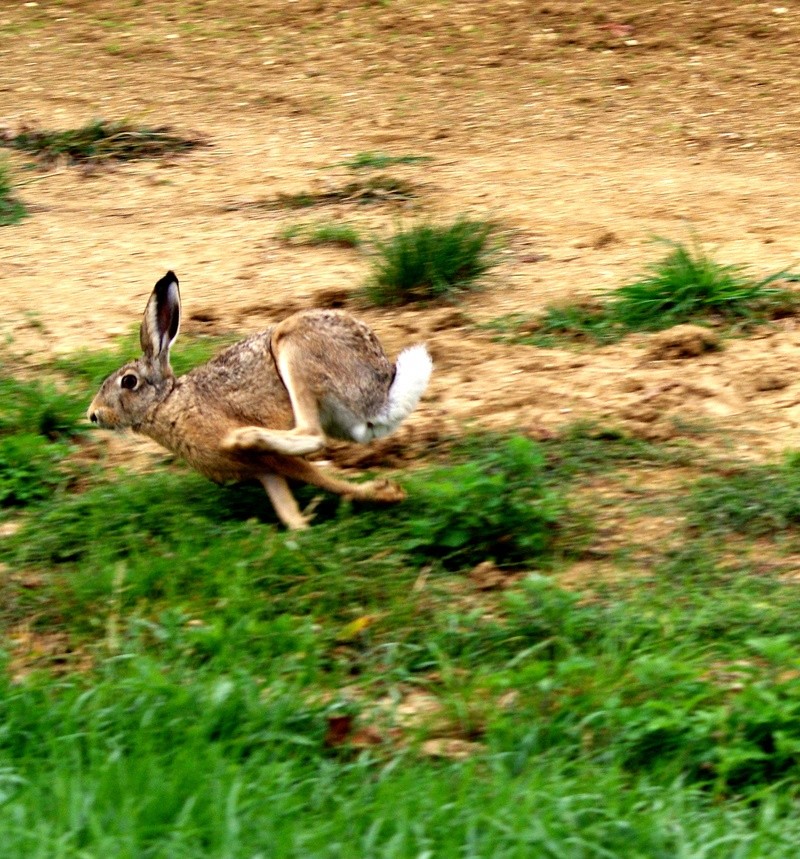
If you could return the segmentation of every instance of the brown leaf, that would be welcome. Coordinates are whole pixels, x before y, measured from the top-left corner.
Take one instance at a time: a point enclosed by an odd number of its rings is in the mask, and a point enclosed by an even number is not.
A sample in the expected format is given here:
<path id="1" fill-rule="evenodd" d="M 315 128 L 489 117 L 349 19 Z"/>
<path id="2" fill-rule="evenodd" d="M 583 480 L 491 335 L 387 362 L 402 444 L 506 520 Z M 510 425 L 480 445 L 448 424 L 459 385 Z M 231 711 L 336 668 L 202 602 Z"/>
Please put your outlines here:
<path id="1" fill-rule="evenodd" d="M 353 727 L 354 717 L 349 714 L 329 716 L 327 720 L 328 724 L 327 731 L 324 740 L 324 745 L 330 748 L 342 746 L 348 741 Z"/>

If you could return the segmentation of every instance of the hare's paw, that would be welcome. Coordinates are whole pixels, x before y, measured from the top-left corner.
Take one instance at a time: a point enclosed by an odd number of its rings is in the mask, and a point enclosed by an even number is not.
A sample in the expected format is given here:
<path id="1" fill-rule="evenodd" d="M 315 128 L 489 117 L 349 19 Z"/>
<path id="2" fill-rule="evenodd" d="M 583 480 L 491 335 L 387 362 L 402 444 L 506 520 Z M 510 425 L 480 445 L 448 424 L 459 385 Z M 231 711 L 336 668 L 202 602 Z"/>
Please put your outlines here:
<path id="1" fill-rule="evenodd" d="M 369 499 L 381 503 L 396 503 L 406 499 L 406 492 L 397 484 L 386 479 L 381 478 L 364 485 L 369 487 Z"/>

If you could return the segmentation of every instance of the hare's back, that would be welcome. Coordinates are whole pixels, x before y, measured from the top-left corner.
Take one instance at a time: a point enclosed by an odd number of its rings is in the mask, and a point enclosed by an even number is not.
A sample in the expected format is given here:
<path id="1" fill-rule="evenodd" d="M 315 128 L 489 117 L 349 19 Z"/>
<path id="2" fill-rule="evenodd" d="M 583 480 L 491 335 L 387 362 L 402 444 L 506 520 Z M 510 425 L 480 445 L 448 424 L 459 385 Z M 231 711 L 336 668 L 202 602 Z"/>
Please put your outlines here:
<path id="1" fill-rule="evenodd" d="M 239 423 L 285 428 L 290 428 L 293 424 L 291 405 L 285 388 L 277 371 L 270 346 L 273 329 L 267 329 L 234 344 L 221 352 L 209 361 L 182 377 L 200 401 L 208 404 L 209 411 L 222 411 Z"/>
<path id="2" fill-rule="evenodd" d="M 344 312 L 333 310 L 310 310 L 294 314 L 275 327 L 273 335 L 273 348 L 282 371 L 287 359 L 302 375 L 303 381 L 314 394 L 322 409 L 341 406 L 360 419 L 366 419 L 380 412 L 386 401 L 394 374 L 394 368 L 374 332 L 364 323 Z"/>

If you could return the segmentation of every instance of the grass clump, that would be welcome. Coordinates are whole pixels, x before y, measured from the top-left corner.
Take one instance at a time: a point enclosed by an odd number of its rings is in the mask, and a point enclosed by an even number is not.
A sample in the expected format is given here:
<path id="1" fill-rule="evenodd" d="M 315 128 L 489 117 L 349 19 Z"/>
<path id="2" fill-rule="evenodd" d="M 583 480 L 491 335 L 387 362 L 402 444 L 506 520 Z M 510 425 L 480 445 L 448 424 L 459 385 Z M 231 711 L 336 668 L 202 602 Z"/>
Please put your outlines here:
<path id="1" fill-rule="evenodd" d="M 351 158 L 333 165 L 335 167 L 345 167 L 351 170 L 382 169 L 396 165 L 418 164 L 431 161 L 431 157 L 410 154 L 395 156 L 379 152 L 366 151 L 358 153 Z"/>
<path id="2" fill-rule="evenodd" d="M 153 127 L 136 126 L 124 121 L 97 120 L 77 129 L 59 130 L 26 129 L 7 139 L 6 145 L 16 149 L 34 154 L 41 162 L 47 164 L 63 159 L 74 164 L 98 163 L 112 161 L 125 161 L 146 158 L 153 158 L 188 151 L 204 144 L 201 139 L 179 136 L 168 126 Z"/>
<path id="3" fill-rule="evenodd" d="M 462 568 L 490 559 L 500 564 L 533 562 L 552 553 L 565 507 L 564 500 L 547 482 L 544 454 L 536 444 L 522 437 L 513 437 L 476 451 L 463 463 L 430 472 L 421 477 L 417 492 L 412 488 L 413 502 L 409 506 L 408 535 L 401 544 L 416 555 L 428 558 L 439 556 L 448 567 Z M 411 478 L 413 488 L 417 479 Z"/>
<path id="4" fill-rule="evenodd" d="M 69 447 L 62 443 L 52 443 L 40 435 L 29 433 L 0 437 L 0 508 L 11 507 L 23 507 L 48 498 L 61 486 L 68 480 L 61 467 Z"/>
<path id="5" fill-rule="evenodd" d="M 607 308 L 608 315 L 626 330 L 660 330 L 680 323 L 719 320 L 726 322 L 763 320 L 776 311 L 795 310 L 798 305 L 798 297 L 789 290 L 772 286 L 775 282 L 786 278 L 788 273 L 782 271 L 759 280 L 753 280 L 741 265 L 724 265 L 716 262 L 698 248 L 693 250 L 680 243 L 666 242 L 672 249 L 662 260 L 649 266 L 647 276 L 614 292 Z"/>
<path id="6" fill-rule="evenodd" d="M 461 218 L 449 226 L 425 224 L 402 230 L 386 241 L 377 243 L 377 255 L 373 268 L 373 273 L 365 288 L 368 300 L 377 305 L 397 305 L 450 297 L 475 287 L 479 278 L 489 270 L 495 262 L 491 240 L 496 228 L 492 223 Z"/>
<path id="7" fill-rule="evenodd" d="M 495 339 L 501 342 L 550 348 L 556 347 L 566 339 L 577 345 L 583 344 L 602 345 L 617 342 L 626 332 L 617 320 L 613 319 L 604 306 L 596 301 L 577 304 L 555 305 L 548 307 L 543 315 L 536 317 L 529 314 L 515 313 L 482 323 L 477 327 L 495 333 Z"/>
<path id="8" fill-rule="evenodd" d="M 331 222 L 310 225 L 304 224 L 296 224 L 288 226 L 281 231 L 279 235 L 280 239 L 288 243 L 294 243 L 311 246 L 317 246 L 330 245 L 339 247 L 354 248 L 361 246 L 362 239 L 355 227 L 348 224 Z"/>
<path id="9" fill-rule="evenodd" d="M 27 211 L 23 203 L 15 196 L 9 168 L 5 163 L 0 162 L 0 226 L 8 226 L 16 224 L 20 221 L 27 215 Z"/>

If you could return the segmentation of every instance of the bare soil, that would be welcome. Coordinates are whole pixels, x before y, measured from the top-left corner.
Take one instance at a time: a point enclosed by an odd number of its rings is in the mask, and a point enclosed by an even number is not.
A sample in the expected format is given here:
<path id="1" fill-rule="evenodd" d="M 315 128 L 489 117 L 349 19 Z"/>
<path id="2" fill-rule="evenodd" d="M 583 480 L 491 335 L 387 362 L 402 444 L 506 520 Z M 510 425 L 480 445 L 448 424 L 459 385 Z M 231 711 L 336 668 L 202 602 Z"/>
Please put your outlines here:
<path id="1" fill-rule="evenodd" d="M 194 0 L 182 4 L 151 0 L 41 0 L 0 5 L 0 126 L 75 127 L 97 118 L 128 120 L 206 135 L 212 145 L 187 155 L 87 172 L 65 165 L 27 172 L 25 155 L 8 155 L 32 217 L 0 232 L 0 330 L 35 361 L 80 347 L 102 347 L 138 321 L 153 282 L 169 267 L 180 275 L 188 331 L 209 333 L 252 332 L 300 307 L 319 304 L 357 289 L 369 272 L 369 254 L 345 248 L 306 248 L 279 240 L 280 228 L 304 220 L 335 218 L 381 236 L 415 218 L 449 219 L 462 214 L 499 221 L 508 239 L 484 291 L 470 296 L 459 309 L 360 310 L 392 351 L 413 340 L 428 340 L 437 365 L 430 393 L 394 445 L 412 445 L 469 421 L 492 427 L 516 427 L 539 438 L 578 418 L 601 418 L 653 439 L 720 428 L 737 451 L 759 458 L 796 445 L 800 426 L 800 330 L 794 318 L 725 344 L 722 351 L 662 358 L 647 336 L 580 352 L 498 344 L 472 324 L 617 287 L 662 253 L 652 236 L 699 242 L 721 262 L 747 262 L 757 275 L 800 265 L 800 75 L 796 57 L 800 34 L 800 7 L 729 0 L 589 3 L 516 0 L 425 0 L 345 2 L 341 0 Z M 385 171 L 416 186 L 420 196 L 407 203 L 344 201 L 298 212 L 255 204 L 289 193 L 341 186 L 354 174 L 331 166 L 364 150 L 430 156 L 430 162 Z"/>

